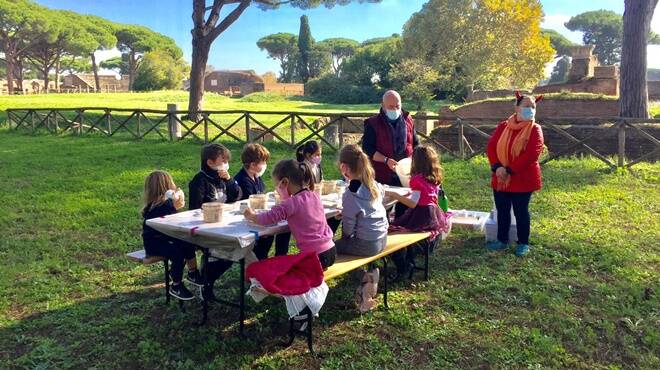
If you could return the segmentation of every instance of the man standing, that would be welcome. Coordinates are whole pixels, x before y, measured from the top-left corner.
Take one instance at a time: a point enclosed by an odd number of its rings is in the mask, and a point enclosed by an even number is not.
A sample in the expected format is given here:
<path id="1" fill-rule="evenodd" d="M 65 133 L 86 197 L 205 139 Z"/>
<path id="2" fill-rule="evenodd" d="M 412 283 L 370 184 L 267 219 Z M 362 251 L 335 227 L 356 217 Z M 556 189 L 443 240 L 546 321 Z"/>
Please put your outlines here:
<path id="1" fill-rule="evenodd" d="M 395 90 L 388 90 L 383 96 L 380 112 L 364 121 L 363 150 L 369 157 L 376 173 L 376 180 L 381 183 L 393 186 L 402 186 L 395 172 L 397 162 L 404 158 L 411 157 L 414 149 L 418 144 L 418 139 L 414 127 L 414 123 L 408 112 L 401 110 L 401 97 Z"/>

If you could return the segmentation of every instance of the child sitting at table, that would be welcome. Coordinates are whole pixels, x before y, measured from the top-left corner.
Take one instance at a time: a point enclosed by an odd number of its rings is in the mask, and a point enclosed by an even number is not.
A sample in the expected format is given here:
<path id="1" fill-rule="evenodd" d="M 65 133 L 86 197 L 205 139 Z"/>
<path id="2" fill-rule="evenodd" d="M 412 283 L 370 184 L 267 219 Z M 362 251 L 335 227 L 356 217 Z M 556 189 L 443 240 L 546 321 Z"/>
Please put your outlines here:
<path id="1" fill-rule="evenodd" d="M 314 178 L 314 183 L 319 186 L 322 186 L 323 177 L 323 173 L 321 165 L 322 155 L 322 147 L 316 140 L 309 140 L 297 148 L 296 153 L 296 159 L 301 163 L 306 163 L 310 168 Z M 339 218 L 334 218 L 326 219 L 334 235 L 341 222 Z"/>
<path id="2" fill-rule="evenodd" d="M 403 196 L 393 192 L 385 192 L 408 208 L 402 215 L 394 220 L 390 227 L 390 231 L 407 231 L 430 232 L 429 241 L 434 240 L 439 234 L 449 232 L 449 215 L 440 209 L 438 205 L 438 196 L 443 179 L 443 175 L 439 157 L 436 151 L 431 146 L 417 146 L 414 151 L 412 157 L 410 187 L 412 191 L 411 197 Z M 393 259 L 397 267 L 397 271 L 401 276 L 414 267 L 414 252 L 413 247 L 409 247 L 404 251 L 393 253 Z"/>
<path id="3" fill-rule="evenodd" d="M 375 181 L 375 175 L 369 159 L 359 146 L 351 144 L 343 147 L 339 155 L 339 167 L 342 174 L 349 181 L 349 185 L 342 198 L 342 237 L 335 242 L 338 254 L 345 254 L 361 256 L 372 256 L 381 252 L 386 244 L 388 226 L 387 214 L 383 204 L 384 191 L 382 185 Z"/>
<path id="4" fill-rule="evenodd" d="M 233 177 L 240 187 L 242 195 L 241 200 L 248 199 L 250 195 L 257 194 L 264 194 L 266 189 L 262 178 L 267 168 L 267 162 L 270 157 L 269 151 L 262 145 L 254 143 L 250 143 L 245 145 L 241 155 L 241 159 L 243 166 L 239 172 Z M 254 250 L 255 256 L 260 260 L 267 258 L 270 249 L 274 239 L 276 247 L 275 255 L 286 255 L 288 252 L 288 246 L 290 238 L 290 233 L 286 233 L 278 234 L 276 237 L 270 236 L 261 237 L 256 243 Z"/>
<path id="5" fill-rule="evenodd" d="M 154 171 L 147 176 L 144 186 L 144 204 L 141 210 L 143 218 L 142 235 L 145 251 L 148 256 L 161 256 L 171 261 L 171 270 L 172 284 L 168 293 L 181 300 L 191 300 L 195 297 L 182 283 L 184 263 L 188 265 L 188 273 L 187 280 L 196 286 L 203 286 L 201 277 L 197 269 L 195 254 L 195 246 L 191 244 L 168 236 L 154 229 L 146 224 L 146 220 L 177 213 L 177 209 L 184 207 L 184 194 L 175 184 L 169 173 L 162 171 Z"/>
<path id="6" fill-rule="evenodd" d="M 276 184 L 276 190 L 280 196 L 281 203 L 274 206 L 271 210 L 258 214 L 249 208 L 244 212 L 246 219 L 260 225 L 270 225 L 286 219 L 291 232 L 297 242 L 298 249 L 302 252 L 313 252 L 317 254 L 322 267 L 325 269 L 335 263 L 336 251 L 332 238 L 333 234 L 327 223 L 323 206 L 319 197 L 314 191 L 314 182 L 311 170 L 306 163 L 300 163 L 294 160 L 283 160 L 277 163 L 272 173 L 272 177 Z"/>
<path id="7" fill-rule="evenodd" d="M 230 177 L 229 170 L 229 162 L 231 159 L 231 153 L 227 148 L 222 145 L 213 143 L 206 145 L 202 148 L 200 170 L 189 183 L 189 209 L 200 209 L 203 203 L 212 202 L 231 203 L 241 198 L 241 189 L 235 180 Z M 207 277 L 207 283 L 204 289 L 205 296 L 213 298 L 213 289 L 214 282 L 228 270 L 232 265 L 233 261 L 222 258 L 211 257 L 208 264 Z M 202 266 L 202 269 L 207 269 L 207 266 Z"/>

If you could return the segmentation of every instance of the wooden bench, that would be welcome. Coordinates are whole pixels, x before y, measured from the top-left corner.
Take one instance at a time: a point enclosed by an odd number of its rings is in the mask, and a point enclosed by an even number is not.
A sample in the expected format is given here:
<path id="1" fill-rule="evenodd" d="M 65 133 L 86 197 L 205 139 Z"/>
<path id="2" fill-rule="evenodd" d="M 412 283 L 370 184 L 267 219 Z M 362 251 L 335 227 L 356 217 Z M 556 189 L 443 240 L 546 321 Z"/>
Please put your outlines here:
<path id="1" fill-rule="evenodd" d="M 148 256 L 144 249 L 131 252 L 126 254 L 126 257 L 131 261 L 145 265 L 150 265 L 158 263 L 163 261 L 164 269 L 165 291 L 166 304 L 169 304 L 170 300 L 169 287 L 170 289 L 170 282 L 169 261 L 161 256 Z M 183 302 L 179 300 L 179 303 L 181 310 L 184 310 Z"/>
<path id="2" fill-rule="evenodd" d="M 424 232 L 418 233 L 407 233 L 389 234 L 387 237 L 387 244 L 383 251 L 376 255 L 367 257 L 347 255 L 338 255 L 334 264 L 329 267 L 324 273 L 324 280 L 328 281 L 335 278 L 378 260 L 383 259 L 383 272 L 382 277 L 383 285 L 383 306 L 388 309 L 387 300 L 388 289 L 387 276 L 387 259 L 384 258 L 398 251 L 421 242 L 429 238 L 430 233 Z M 295 318 L 290 318 L 289 340 L 284 346 L 290 346 L 293 342 L 297 334 L 306 337 L 309 351 L 314 354 L 312 338 L 312 329 L 313 317 L 307 308 L 301 314 L 307 314 L 306 320 L 307 326 L 304 333 L 295 330 L 294 327 Z M 429 244 L 425 248 L 425 279 L 428 279 Z"/>

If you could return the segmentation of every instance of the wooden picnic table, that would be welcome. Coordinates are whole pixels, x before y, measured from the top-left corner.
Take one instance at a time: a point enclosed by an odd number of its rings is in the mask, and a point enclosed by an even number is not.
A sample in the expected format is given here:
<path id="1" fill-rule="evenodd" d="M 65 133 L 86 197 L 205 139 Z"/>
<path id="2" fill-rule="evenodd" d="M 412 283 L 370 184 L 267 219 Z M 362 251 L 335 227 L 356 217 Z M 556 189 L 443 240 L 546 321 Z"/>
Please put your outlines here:
<path id="1" fill-rule="evenodd" d="M 202 264 L 207 265 L 210 256 L 227 259 L 239 263 L 240 267 L 240 285 L 238 303 L 219 299 L 215 300 L 220 303 L 239 308 L 239 333 L 243 334 L 245 315 L 245 266 L 246 258 L 253 261 L 257 259 L 252 252 L 255 242 L 260 237 L 275 235 L 289 231 L 288 223 L 284 220 L 275 225 L 261 226 L 247 221 L 240 210 L 239 201 L 233 210 L 224 211 L 221 222 L 215 223 L 204 223 L 201 210 L 190 210 L 162 217 L 146 220 L 147 225 L 169 236 L 197 245 L 203 251 Z M 326 217 L 330 218 L 341 214 L 341 208 L 337 205 L 338 193 L 321 196 Z M 200 325 L 204 324 L 208 317 L 208 298 L 202 294 L 203 316 Z M 410 193 L 410 189 L 399 187 L 387 187 L 387 190 L 399 193 L 403 195 Z M 275 204 L 274 198 L 269 197 L 266 208 L 270 210 Z M 389 208 L 396 202 L 387 198 L 384 205 Z M 205 268 L 203 279 L 207 281 Z"/>

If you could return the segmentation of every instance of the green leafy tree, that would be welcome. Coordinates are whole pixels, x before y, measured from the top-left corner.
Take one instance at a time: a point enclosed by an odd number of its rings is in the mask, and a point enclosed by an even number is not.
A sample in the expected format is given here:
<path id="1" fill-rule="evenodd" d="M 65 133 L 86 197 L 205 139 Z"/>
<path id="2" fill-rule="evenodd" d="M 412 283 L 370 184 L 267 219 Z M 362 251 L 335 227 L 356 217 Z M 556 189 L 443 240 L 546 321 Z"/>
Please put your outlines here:
<path id="1" fill-rule="evenodd" d="M 128 75 L 129 71 L 128 56 L 127 54 L 124 54 L 102 61 L 99 65 L 101 68 L 113 70 L 122 75 Z"/>
<path id="2" fill-rule="evenodd" d="M 309 9 L 323 5 L 328 8 L 338 5 L 343 5 L 353 2 L 365 2 L 376 3 L 382 0 L 214 0 L 212 5 L 207 5 L 207 0 L 193 0 L 193 13 L 192 46 L 193 50 L 190 77 L 189 118 L 198 118 L 196 112 L 202 109 L 203 85 L 208 57 L 212 43 L 237 20 L 250 5 L 255 5 L 264 10 L 276 9 L 283 5 L 304 9 Z M 220 16 L 223 7 L 234 5 L 234 9 L 226 9 L 225 16 Z"/>
<path id="3" fill-rule="evenodd" d="M 163 50 L 156 50 L 145 53 L 138 68 L 134 83 L 134 89 L 137 91 L 146 91 L 172 89 L 180 89 L 186 74 L 189 72 L 187 63 L 181 59 L 174 59 L 171 54 Z"/>
<path id="4" fill-rule="evenodd" d="M 47 9 L 27 0 L 0 0 L 0 50 L 5 54 L 3 59 L 6 67 L 6 74 L 8 89 L 10 94 L 14 94 L 14 82 L 16 75 L 22 75 L 22 63 L 23 59 L 29 50 L 35 45 L 35 41 L 41 38 L 49 27 L 49 19 L 45 16 Z"/>
<path id="5" fill-rule="evenodd" d="M 389 76 L 402 96 L 412 101 L 416 104 L 417 110 L 422 110 L 425 104 L 433 98 L 433 91 L 440 78 L 439 73 L 433 68 L 420 59 L 405 59 L 392 67 Z"/>
<path id="6" fill-rule="evenodd" d="M 332 59 L 330 51 L 327 47 L 315 43 L 310 51 L 309 56 L 308 69 L 310 78 L 316 78 L 322 75 L 331 71 Z"/>
<path id="7" fill-rule="evenodd" d="M 570 48 L 578 45 L 568 39 L 556 30 L 548 29 L 542 29 L 541 31 L 543 35 L 549 37 L 551 45 L 556 52 L 556 56 L 569 55 L 570 57 Z"/>
<path id="8" fill-rule="evenodd" d="M 133 25 L 121 25 L 115 28 L 115 36 L 117 39 L 117 47 L 122 53 L 127 54 L 129 81 L 129 89 L 133 89 L 133 85 L 136 74 L 144 54 L 151 51 L 160 50 L 167 52 L 173 59 L 177 60 L 181 58 L 182 52 L 173 39 L 153 31 L 145 27 Z"/>
<path id="9" fill-rule="evenodd" d="M 306 83 L 309 79 L 311 74 L 310 71 L 310 56 L 315 41 L 312 36 L 307 15 L 302 15 L 300 19 L 300 28 L 298 36 L 298 54 L 299 52 L 298 71 L 299 75 L 303 83 Z"/>
<path id="10" fill-rule="evenodd" d="M 332 59 L 332 69 L 335 75 L 339 76 L 341 71 L 342 63 L 354 54 L 359 46 L 357 41 L 345 38 L 332 38 L 321 41 L 317 45 L 320 47 L 329 51 Z"/>
<path id="11" fill-rule="evenodd" d="M 571 66 L 571 62 L 570 57 L 565 55 L 559 59 L 555 65 L 551 74 L 549 82 L 551 84 L 559 83 L 563 83 L 567 81 L 569 72 Z"/>
<path id="12" fill-rule="evenodd" d="M 397 34 L 387 38 L 381 38 L 377 40 L 369 40 L 360 46 L 352 57 L 345 62 L 342 68 L 343 72 L 342 76 L 351 83 L 360 86 L 374 86 L 378 88 L 388 88 L 392 87 L 392 83 L 389 77 L 389 73 L 393 65 L 402 60 L 402 39 Z"/>
<path id="13" fill-rule="evenodd" d="M 96 50 L 107 50 L 116 46 L 117 42 L 114 32 L 115 28 L 115 24 L 100 17 L 89 15 L 83 15 L 80 20 L 93 41 L 91 50 L 87 50 L 90 58 L 91 70 L 94 74 L 96 91 L 100 91 L 100 80 L 98 74 L 98 65 L 95 54 Z"/>
<path id="14" fill-rule="evenodd" d="M 551 60 L 554 55 L 549 38 L 541 34 L 540 24 L 543 16 L 540 0 L 431 0 L 423 6 L 422 10 L 414 14 L 404 26 L 403 39 L 405 57 L 421 58 L 440 73 L 440 87 L 446 91 L 470 90 L 476 87 L 485 89 L 519 87 L 524 88 L 533 86 L 543 77 L 545 64 Z"/>
<path id="15" fill-rule="evenodd" d="M 607 10 L 596 10 L 582 13 L 571 18 L 565 25 L 569 30 L 583 32 L 583 43 L 595 45 L 594 52 L 602 64 L 609 65 L 619 63 L 621 57 L 621 53 L 623 33 L 623 17 L 619 14 L 613 11 Z M 648 44 L 656 44 L 660 43 L 660 36 L 654 33 L 649 30 L 646 38 Z"/>
<path id="16" fill-rule="evenodd" d="M 284 82 L 292 82 L 296 76 L 296 70 L 298 62 L 297 41 L 297 36 L 290 33 L 278 33 L 263 37 L 257 41 L 257 45 L 262 51 L 265 50 L 268 54 L 269 57 L 278 61 L 280 65 L 280 72 L 279 81 Z"/>

